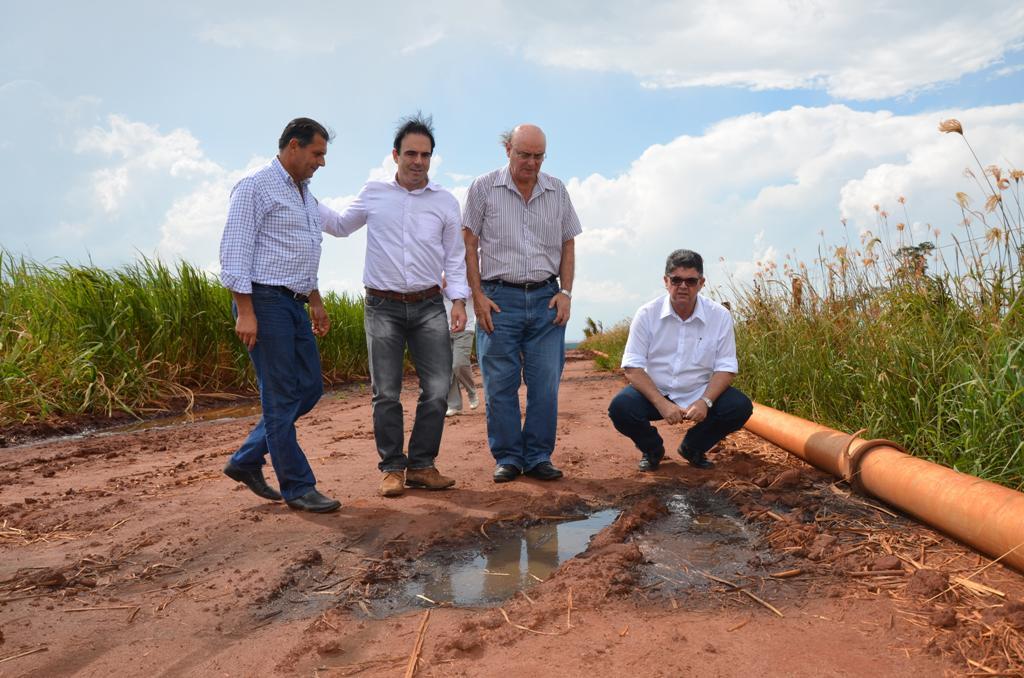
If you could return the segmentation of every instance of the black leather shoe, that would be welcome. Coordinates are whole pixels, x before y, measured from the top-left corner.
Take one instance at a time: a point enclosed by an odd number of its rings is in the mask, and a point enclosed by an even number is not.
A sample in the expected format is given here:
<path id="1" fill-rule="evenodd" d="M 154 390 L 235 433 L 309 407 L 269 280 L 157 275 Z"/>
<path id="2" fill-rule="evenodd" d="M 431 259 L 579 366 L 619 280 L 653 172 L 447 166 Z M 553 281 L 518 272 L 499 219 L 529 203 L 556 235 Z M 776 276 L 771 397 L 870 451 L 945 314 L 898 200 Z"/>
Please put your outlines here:
<path id="1" fill-rule="evenodd" d="M 520 471 L 519 468 L 511 464 L 499 464 L 496 468 L 493 474 L 493 479 L 495 483 L 501 483 L 510 482 L 520 475 Z"/>
<path id="2" fill-rule="evenodd" d="M 664 450 L 658 451 L 660 452 L 644 454 L 638 465 L 638 469 L 642 472 L 652 472 L 658 469 L 664 456 Z"/>
<path id="3" fill-rule="evenodd" d="M 692 466 L 699 469 L 707 470 L 715 467 L 714 463 L 708 460 L 703 452 L 699 453 L 694 453 L 681 443 L 677 452 Z"/>
<path id="4" fill-rule="evenodd" d="M 262 498 L 273 501 L 281 501 L 282 497 L 279 492 L 267 484 L 260 469 L 249 470 L 238 467 L 229 461 L 223 471 L 225 475 L 234 480 L 245 484 L 253 493 Z"/>
<path id="5" fill-rule="evenodd" d="M 562 471 L 555 467 L 549 462 L 541 462 L 525 473 L 529 477 L 541 480 L 549 481 L 559 479 L 563 477 Z"/>
<path id="6" fill-rule="evenodd" d="M 322 494 L 314 489 L 300 497 L 286 502 L 289 507 L 293 509 L 308 511 L 316 513 L 327 513 L 338 509 L 342 505 L 339 501 L 331 499 Z"/>

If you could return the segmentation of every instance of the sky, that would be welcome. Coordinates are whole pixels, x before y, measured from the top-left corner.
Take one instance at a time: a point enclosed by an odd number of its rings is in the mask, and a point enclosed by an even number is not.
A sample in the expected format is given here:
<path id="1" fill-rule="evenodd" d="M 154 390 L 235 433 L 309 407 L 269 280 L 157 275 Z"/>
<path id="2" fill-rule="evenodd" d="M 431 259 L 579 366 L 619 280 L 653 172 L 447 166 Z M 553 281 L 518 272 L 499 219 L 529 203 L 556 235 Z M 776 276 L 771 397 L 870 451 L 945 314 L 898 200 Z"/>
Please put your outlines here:
<path id="1" fill-rule="evenodd" d="M 314 117 L 337 134 L 310 188 L 326 204 L 343 209 L 368 179 L 393 177 L 390 149 L 397 120 L 418 110 L 434 116 L 437 144 L 430 175 L 462 200 L 473 178 L 507 163 L 498 135 L 520 122 L 539 124 L 548 136 L 544 171 L 565 181 L 584 229 L 576 241 L 577 269 L 568 339 L 580 339 L 587 316 L 611 327 L 661 292 L 665 256 L 678 247 L 702 253 L 709 292 L 726 298 L 766 264 L 814 260 L 820 250 L 880 229 L 875 205 L 908 226 L 905 236 L 942 242 L 964 230 L 954 194 L 964 190 L 980 206 L 987 197 L 963 169 L 980 172 L 962 138 L 937 132 L 939 121 L 957 117 L 984 166 L 1024 167 L 1024 4 L 1009 2 L 782 0 L 591 2 L 584 3 L 493 0 L 371 3 L 327 2 L 72 2 L 0 0 L 0 246 L 9 253 L 48 264 L 87 263 L 113 268 L 145 257 L 187 261 L 215 273 L 230 188 L 245 174 L 271 161 L 284 123 L 297 116 Z M 325 236 L 320 271 L 321 289 L 360 294 L 365 242 L 364 231 L 344 240 Z"/>

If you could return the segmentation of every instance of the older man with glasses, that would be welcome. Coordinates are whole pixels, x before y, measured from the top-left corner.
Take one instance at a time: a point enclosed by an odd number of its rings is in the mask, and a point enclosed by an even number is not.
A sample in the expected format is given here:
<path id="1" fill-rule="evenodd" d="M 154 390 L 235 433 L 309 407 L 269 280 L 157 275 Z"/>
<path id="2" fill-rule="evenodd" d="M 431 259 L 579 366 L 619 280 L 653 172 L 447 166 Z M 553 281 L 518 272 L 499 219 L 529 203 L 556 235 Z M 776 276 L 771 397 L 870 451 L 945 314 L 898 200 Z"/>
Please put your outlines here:
<path id="1" fill-rule="evenodd" d="M 557 480 L 564 474 L 550 462 L 556 439 L 558 392 L 564 361 L 564 333 L 569 318 L 574 272 L 574 239 L 582 230 L 564 183 L 539 170 L 546 156 L 546 137 L 539 127 L 523 124 L 502 136 L 509 164 L 475 179 L 469 190 L 463 220 L 468 282 L 472 291 L 477 323 L 477 349 L 484 385 L 489 446 L 496 463 L 493 480 L 499 484 L 513 480 L 521 474 L 541 480 Z M 518 391 L 523 380 L 527 386 L 525 420 L 521 415 Z"/>
<path id="2" fill-rule="evenodd" d="M 732 316 L 725 307 L 698 294 L 705 284 L 702 256 L 690 250 L 676 250 L 667 257 L 664 280 L 667 294 L 644 304 L 634 315 L 621 364 L 629 384 L 614 397 L 609 406 L 609 416 L 618 431 L 632 440 L 642 455 L 638 468 L 643 472 L 657 471 L 665 452 L 662 436 L 650 422 L 660 420 L 676 425 L 687 419 L 694 422 L 679 445 L 678 452 L 691 465 L 701 470 L 714 467 L 705 454 L 728 435 L 742 427 L 752 413 L 752 404 L 749 398 L 731 385 L 738 369 Z"/>

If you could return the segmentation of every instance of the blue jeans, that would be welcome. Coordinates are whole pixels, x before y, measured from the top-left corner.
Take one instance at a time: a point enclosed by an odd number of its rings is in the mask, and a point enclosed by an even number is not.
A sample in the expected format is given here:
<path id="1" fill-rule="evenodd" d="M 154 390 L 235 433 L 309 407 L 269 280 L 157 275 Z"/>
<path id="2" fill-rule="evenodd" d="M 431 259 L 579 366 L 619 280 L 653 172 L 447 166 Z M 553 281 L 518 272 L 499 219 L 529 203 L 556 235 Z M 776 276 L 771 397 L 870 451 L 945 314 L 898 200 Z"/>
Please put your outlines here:
<path id="1" fill-rule="evenodd" d="M 614 397 L 609 406 L 608 413 L 616 430 L 631 439 L 643 455 L 656 455 L 664 453 L 663 440 L 655 427 L 648 422 L 664 419 L 653 404 L 643 395 L 631 386 L 626 386 Z M 705 453 L 729 434 L 741 428 L 752 414 L 752 404 L 749 398 L 736 388 L 729 387 L 715 402 L 704 420 L 692 426 L 685 435 L 681 444 L 694 453 Z"/>
<path id="2" fill-rule="evenodd" d="M 442 437 L 452 368 L 452 356 L 448 325 L 441 295 L 421 301 L 409 303 L 367 295 L 364 302 L 364 323 L 373 396 L 372 405 L 375 441 L 380 459 L 379 470 L 386 472 L 426 469 L 434 466 Z M 404 352 L 407 345 L 419 379 L 419 394 L 414 423 L 408 446 L 408 458 L 403 452 L 403 408 L 400 400 L 404 362 Z"/>
<path id="3" fill-rule="evenodd" d="M 257 342 L 249 353 L 258 381 L 262 411 L 261 419 L 230 460 L 236 467 L 253 470 L 261 469 L 269 452 L 283 498 L 289 500 L 303 496 L 315 487 L 316 481 L 307 459 L 296 438 L 295 421 L 311 410 L 322 396 L 323 388 L 318 348 L 311 330 L 310 319 L 303 304 L 272 288 L 253 286 L 252 302 L 257 321 Z M 237 308 L 233 306 L 233 312 L 237 317 Z"/>
<path id="4" fill-rule="evenodd" d="M 485 281 L 482 286 L 484 294 L 500 307 L 501 312 L 491 314 L 494 330 L 489 334 L 477 325 L 477 351 L 484 385 L 489 448 L 497 464 L 512 464 L 524 472 L 550 459 L 555 446 L 559 385 L 565 358 L 564 341 L 565 327 L 553 324 L 557 311 L 547 305 L 558 290 L 556 281 L 530 291 Z M 525 422 L 522 418 L 518 391 L 523 380 L 527 387 Z"/>

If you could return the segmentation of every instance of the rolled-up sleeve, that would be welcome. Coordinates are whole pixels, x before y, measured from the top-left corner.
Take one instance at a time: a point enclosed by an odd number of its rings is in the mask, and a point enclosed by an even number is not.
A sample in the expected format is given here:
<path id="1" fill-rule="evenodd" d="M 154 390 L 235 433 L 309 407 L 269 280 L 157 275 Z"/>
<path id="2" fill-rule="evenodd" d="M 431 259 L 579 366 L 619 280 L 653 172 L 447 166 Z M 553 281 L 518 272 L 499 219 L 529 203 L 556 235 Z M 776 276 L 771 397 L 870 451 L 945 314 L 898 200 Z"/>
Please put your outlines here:
<path id="1" fill-rule="evenodd" d="M 248 177 L 238 183 L 232 191 L 230 198 L 228 214 L 222 237 L 219 256 L 221 269 L 220 278 L 223 285 L 231 291 L 244 294 L 251 294 L 253 256 L 258 226 L 262 217 L 260 193 L 255 179 Z"/>
<path id="2" fill-rule="evenodd" d="M 463 227 L 475 235 L 480 236 L 484 221 L 486 197 L 486 187 L 483 182 L 478 177 L 471 185 L 468 191 L 465 210 L 462 216 L 462 223 Z"/>
<path id="3" fill-rule="evenodd" d="M 561 188 L 562 198 L 562 220 L 561 229 L 563 242 L 574 238 L 582 232 L 582 227 L 566 187 L 562 184 Z"/>
<path id="4" fill-rule="evenodd" d="M 726 372 L 738 374 L 738 362 L 736 352 L 736 345 L 733 319 L 730 315 L 722 324 L 720 336 L 717 341 L 717 351 L 714 366 L 714 372 Z"/>
<path id="5" fill-rule="evenodd" d="M 643 306 L 635 315 L 631 323 L 628 336 L 621 363 L 621 368 L 634 368 L 647 369 L 649 350 L 651 339 L 651 327 L 645 316 Z"/>

